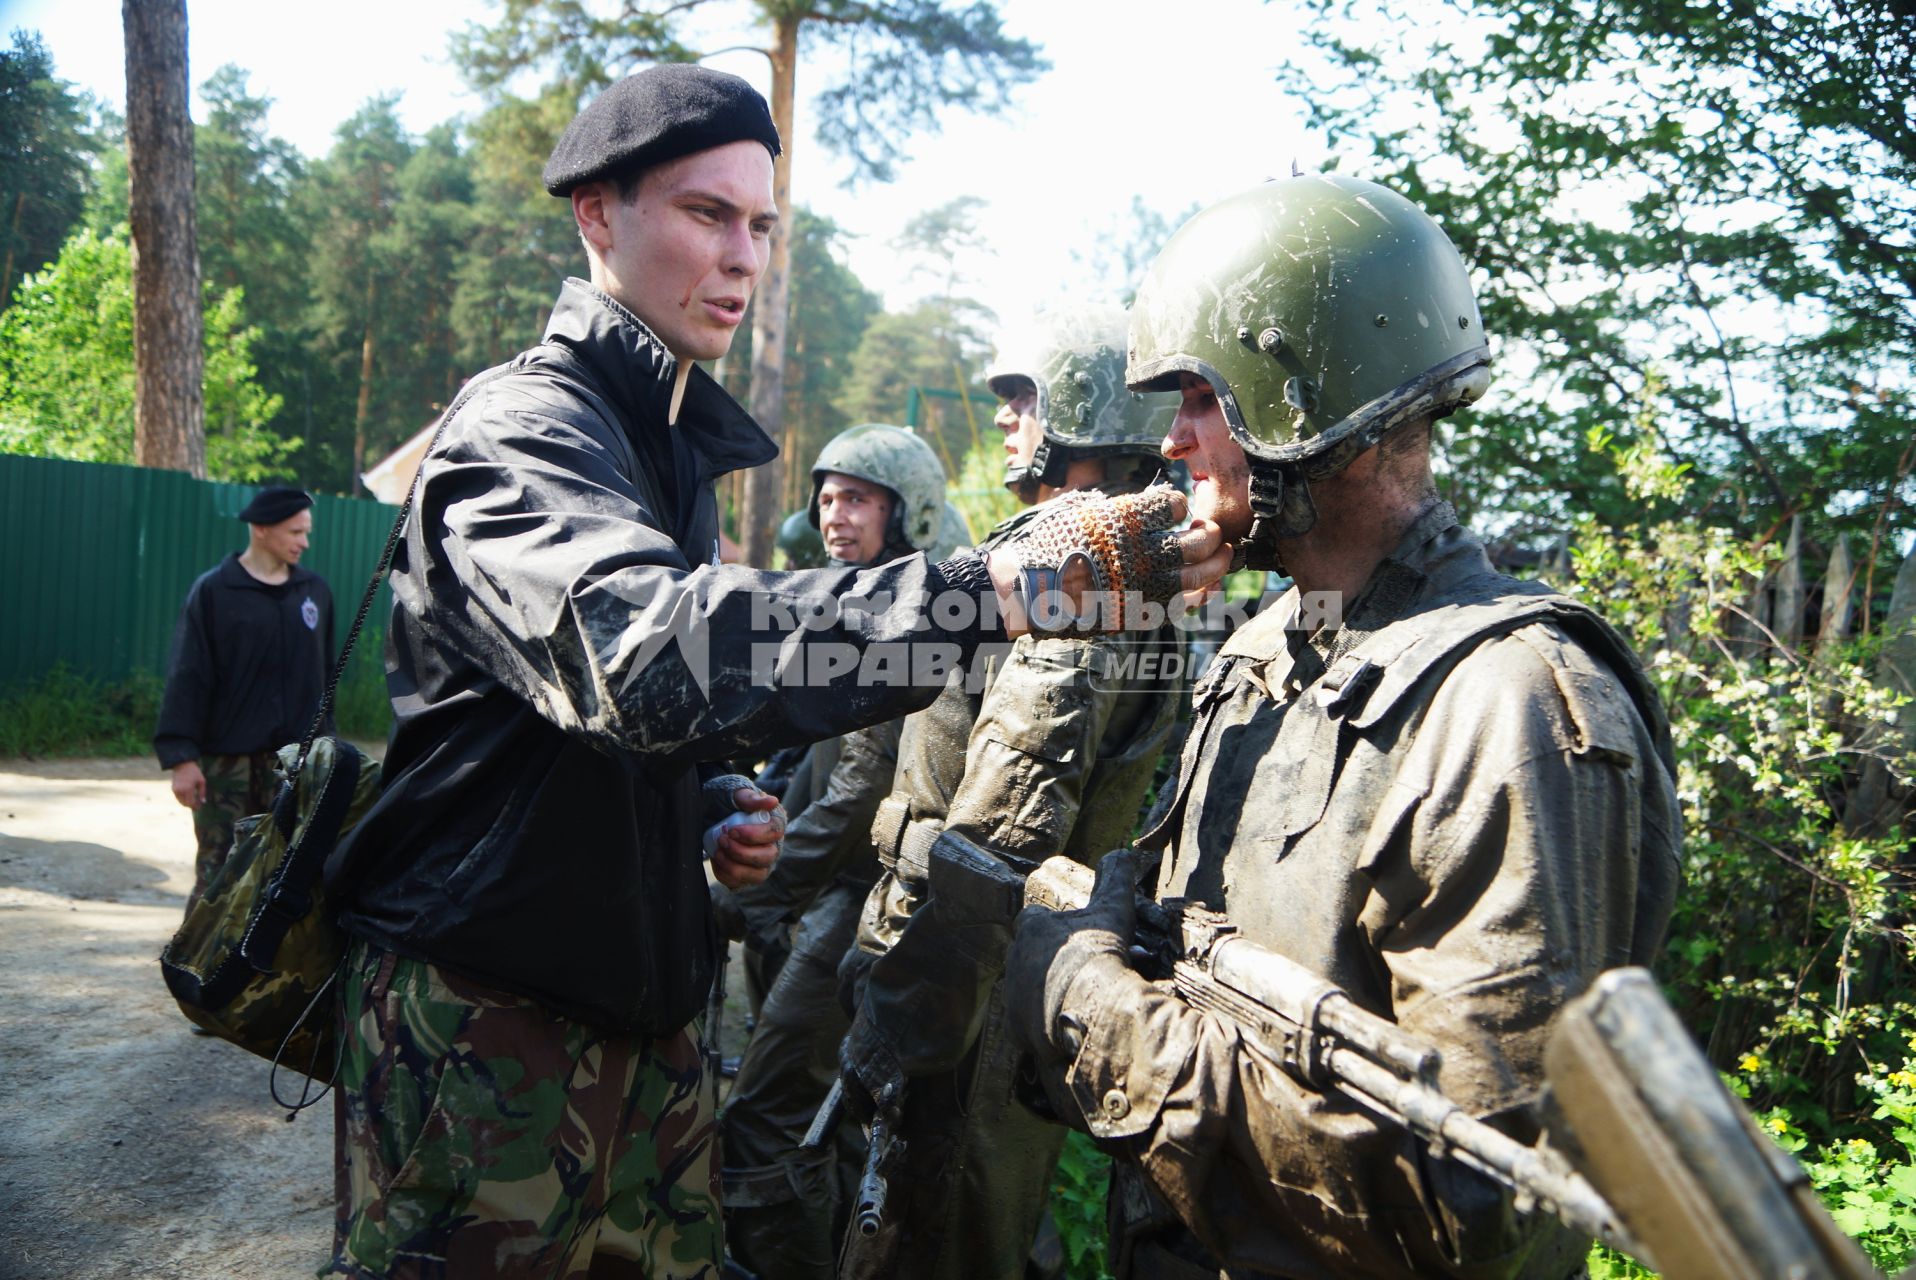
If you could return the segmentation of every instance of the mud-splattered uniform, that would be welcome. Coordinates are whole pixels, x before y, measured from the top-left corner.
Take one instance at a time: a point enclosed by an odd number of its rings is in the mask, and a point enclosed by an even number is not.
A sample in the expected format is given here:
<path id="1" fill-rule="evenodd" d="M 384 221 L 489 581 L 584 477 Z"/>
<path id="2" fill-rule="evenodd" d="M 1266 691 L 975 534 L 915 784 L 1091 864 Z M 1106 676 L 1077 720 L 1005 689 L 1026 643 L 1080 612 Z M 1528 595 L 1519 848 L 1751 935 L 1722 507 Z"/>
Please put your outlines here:
<path id="1" fill-rule="evenodd" d="M 1678 881 L 1679 820 L 1665 717 L 1628 647 L 1584 606 L 1492 571 L 1480 543 L 1439 503 L 1378 568 L 1337 631 L 1287 630 L 1299 604 L 1295 591 L 1239 632 L 1199 684 L 1175 802 L 1147 845 L 1168 841 L 1158 892 L 1224 910 L 1242 934 L 1322 975 L 1442 1052 L 1441 1087 L 1471 1111 L 1527 1140 L 1535 1136 L 1542 1049 L 1553 1014 L 1606 967 L 1652 962 L 1662 941 Z M 1119 1159 L 1113 1198 L 1114 1244 L 1120 1276 L 1343 1278 L 1456 1277 L 1555 1280 L 1578 1274 L 1589 1243 L 1544 1215 L 1518 1213 L 1509 1195 L 1358 1108 L 1311 1090 L 1244 1046 L 1224 1022 L 1190 1008 L 1105 950 L 1066 981 L 1058 1024 L 1077 1028 L 1077 1056 L 1053 1066 L 1052 1094 Z M 1044 974 L 1019 973 L 1021 998 L 1043 999 Z"/>
<path id="2" fill-rule="evenodd" d="M 998 980 L 1010 923 L 959 921 L 928 889 L 926 851 L 939 832 L 948 829 L 1024 868 L 1060 852 L 1087 862 L 1130 839 L 1176 714 L 1181 684 L 1137 663 L 1137 654 L 1181 651 L 1175 631 L 1168 629 L 1132 638 L 1022 637 L 980 690 L 953 685 L 904 725 L 896 789 L 881 807 L 872 835 L 888 871 L 868 899 L 860 943 L 883 954 L 873 963 L 847 1049 L 861 1080 L 905 1079 L 902 1160 L 892 1168 L 885 1220 L 876 1237 L 846 1236 L 845 1276 L 1016 1277 L 1023 1274 L 1065 1131 L 1034 1117 L 1012 1097 L 1014 1060 L 1005 1037 Z M 1047 511 L 1042 505 L 1016 515 L 985 541 L 985 547 Z"/>
<path id="3" fill-rule="evenodd" d="M 843 1126 L 835 1149 L 800 1151 L 800 1142 L 837 1074 L 838 1046 L 849 1024 L 837 994 L 839 963 L 853 944 L 860 910 L 881 869 L 869 838 L 878 803 L 891 793 L 902 720 L 848 734 L 833 744 L 823 791 L 792 819 L 778 863 L 766 881 L 735 894 L 750 940 L 796 925 L 788 955 L 767 995 L 723 1113 L 723 1180 L 729 1252 L 763 1280 L 831 1279 L 836 1257 L 834 1222 L 863 1156 L 855 1126 Z"/>

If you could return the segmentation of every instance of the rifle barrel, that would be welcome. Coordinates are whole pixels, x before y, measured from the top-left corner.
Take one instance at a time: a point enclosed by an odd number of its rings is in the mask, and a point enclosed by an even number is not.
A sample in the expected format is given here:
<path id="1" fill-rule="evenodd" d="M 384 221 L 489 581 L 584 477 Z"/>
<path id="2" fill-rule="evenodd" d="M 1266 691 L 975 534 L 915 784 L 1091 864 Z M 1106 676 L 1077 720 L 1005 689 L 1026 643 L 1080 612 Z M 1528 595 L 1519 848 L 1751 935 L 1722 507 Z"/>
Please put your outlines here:
<path id="1" fill-rule="evenodd" d="M 1525 1145 L 1468 1114 L 1438 1090 L 1419 1080 L 1405 1079 L 1354 1050 L 1339 1047 L 1329 1053 L 1329 1067 L 1342 1092 L 1389 1119 L 1395 1120 L 1443 1151 L 1449 1151 L 1521 1195 L 1532 1197 L 1569 1226 L 1631 1256 L 1641 1256 L 1641 1247 L 1622 1226 L 1608 1203 L 1583 1177 L 1544 1150 Z"/>

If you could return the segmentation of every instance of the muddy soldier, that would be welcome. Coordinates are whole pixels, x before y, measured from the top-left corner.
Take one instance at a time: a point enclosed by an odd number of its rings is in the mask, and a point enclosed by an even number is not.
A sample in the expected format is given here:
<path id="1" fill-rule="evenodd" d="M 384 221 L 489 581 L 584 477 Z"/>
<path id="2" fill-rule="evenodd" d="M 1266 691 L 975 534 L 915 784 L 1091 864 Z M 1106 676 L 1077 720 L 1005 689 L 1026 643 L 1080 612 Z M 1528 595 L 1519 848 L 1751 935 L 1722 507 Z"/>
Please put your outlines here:
<path id="1" fill-rule="evenodd" d="M 884 1222 L 875 1236 L 846 1235 L 845 1276 L 1016 1277 L 1023 1275 L 1064 1133 L 1016 1104 L 997 982 L 1011 919 L 976 920 L 964 903 L 928 890 L 939 832 L 955 832 L 1020 871 L 1055 853 L 1088 859 L 1129 837 L 1176 715 L 1181 684 L 1158 673 L 1181 646 L 1168 625 L 1152 635 L 1122 638 L 1023 637 L 983 689 L 952 687 L 906 723 L 897 788 L 882 807 L 872 834 L 888 872 L 871 899 L 860 944 L 882 954 L 872 963 L 845 1051 L 847 1085 L 875 1099 L 899 1083 L 891 1126 L 900 1154 L 882 1160 L 891 1184 Z M 1134 395 L 1124 387 L 1124 315 L 1117 308 L 1076 309 L 1040 316 L 1027 335 L 1007 341 L 986 380 L 1003 403 L 995 421 L 1005 433 L 1008 487 L 1033 507 L 993 533 L 991 540 L 1052 508 L 1060 494 L 1137 492 L 1163 471 L 1158 449 L 1175 401 L 1167 395 Z"/>
<path id="2" fill-rule="evenodd" d="M 394 560 L 387 677 L 396 715 L 382 794 L 327 869 L 351 942 L 343 985 L 335 1251 L 328 1272 L 353 1276 L 715 1276 L 722 1248 L 712 1144 L 715 1100 L 692 1025 L 712 983 L 717 949 L 701 851 L 703 834 L 735 812 L 774 813 L 776 802 L 727 770 L 724 760 L 888 720 L 930 701 L 938 682 L 912 678 L 1017 627 L 1049 584 L 1082 593 L 1113 582 L 1167 596 L 1216 580 L 1227 552 L 1210 526 L 1169 534 L 1182 502 L 1104 503 L 1091 515 L 1124 536 L 1089 572 L 1072 556 L 1086 536 L 1057 525 L 993 558 L 911 556 L 876 569 L 773 574 L 720 563 L 715 478 L 774 457 L 772 441 L 695 362 L 725 355 L 767 258 L 776 136 L 765 101 L 742 80 L 694 65 L 654 66 L 607 89 L 568 125 L 545 168 L 547 190 L 570 201 L 592 278 L 565 282 L 541 343 L 469 384 L 421 466 L 416 506 Z M 762 878 L 775 857 L 779 821 L 727 828 L 711 853 L 713 874 L 734 887 Z"/>
<path id="3" fill-rule="evenodd" d="M 248 548 L 225 559 L 194 582 L 178 617 L 154 746 L 162 767 L 171 771 L 175 800 L 193 811 L 197 850 L 189 910 L 231 848 L 234 823 L 243 816 L 268 810 L 274 793 L 273 752 L 303 737 L 318 710 L 334 650 L 332 600 L 325 580 L 298 564 L 310 541 L 312 496 L 299 489 L 276 486 L 262 489 L 238 516 L 248 527 Z"/>
<path id="4" fill-rule="evenodd" d="M 723 933 L 746 940 L 748 957 L 769 958 L 769 987 L 724 1109 L 722 1184 L 729 1254 L 763 1280 L 830 1275 L 833 1267 L 833 1154 L 800 1150 L 801 1139 L 836 1075 L 837 1049 L 847 1025 L 836 995 L 838 963 L 852 942 L 860 908 L 879 871 L 869 834 L 879 802 L 891 792 L 901 720 L 893 720 L 812 746 L 794 781 L 797 788 L 814 792 L 803 808 L 789 795 L 790 821 L 780 859 L 763 882 L 730 893 L 721 886 L 713 893 Z M 808 515 L 833 566 L 865 566 L 932 549 L 943 541 L 945 473 L 930 445 L 902 427 L 868 424 L 847 429 L 828 443 L 814 463 Z M 857 1152 L 840 1161 L 856 1170 Z"/>
<path id="5" fill-rule="evenodd" d="M 1250 564 L 1288 572 L 1296 589 L 1236 633 L 1200 684 L 1178 783 L 1145 846 L 1162 851 L 1156 893 L 1224 911 L 1243 935 L 1308 967 L 1440 1049 L 1444 1091 L 1498 1127 L 1534 1138 L 1544 1036 L 1554 1013 L 1606 967 L 1649 962 L 1662 940 L 1678 877 L 1678 820 L 1665 718 L 1627 645 L 1591 611 L 1538 585 L 1500 576 L 1434 489 L 1429 463 L 1432 423 L 1480 396 L 1491 362 L 1463 262 L 1431 219 L 1391 191 L 1346 177 L 1304 177 L 1270 183 L 1216 205 L 1187 223 L 1152 266 L 1133 310 L 1128 377 L 1133 388 L 1177 388 L 1183 401 L 1165 451 L 1190 465 L 1194 507 L 1241 541 Z M 1035 1056 L 1051 1106 L 1118 1156 L 1112 1248 L 1121 1277 L 1575 1277 L 1590 1243 L 1360 1109 L 1310 1089 L 1242 1044 L 1228 1021 L 1192 1010 L 1127 967 L 1135 853 L 1107 858 L 1090 908 L 1066 915 L 1024 914 L 1008 965 L 1013 1027 Z"/>

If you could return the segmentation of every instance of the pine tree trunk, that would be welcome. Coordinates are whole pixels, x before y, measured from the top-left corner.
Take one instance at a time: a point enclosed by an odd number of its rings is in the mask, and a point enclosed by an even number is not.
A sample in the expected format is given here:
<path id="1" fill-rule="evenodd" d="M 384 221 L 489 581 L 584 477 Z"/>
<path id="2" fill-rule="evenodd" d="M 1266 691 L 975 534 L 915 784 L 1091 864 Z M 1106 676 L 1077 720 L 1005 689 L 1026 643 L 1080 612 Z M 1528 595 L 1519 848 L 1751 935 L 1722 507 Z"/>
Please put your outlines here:
<path id="1" fill-rule="evenodd" d="M 139 465 L 206 475 L 203 399 L 202 323 L 195 206 L 192 126 L 188 110 L 187 21 L 184 0 L 122 0 L 127 78 L 127 136 L 135 319 L 136 408 L 134 461 Z"/>
<path id="2" fill-rule="evenodd" d="M 0 270 L 0 310 L 10 304 L 13 284 L 13 273 L 16 247 L 19 241 L 19 228 L 26 194 L 23 189 L 15 198 L 14 207 L 5 261 L 4 270 Z"/>
<path id="3" fill-rule="evenodd" d="M 784 413 L 784 372 L 789 293 L 791 159 L 795 142 L 794 93 L 800 19 L 793 15 L 778 18 L 771 57 L 772 73 L 771 111 L 784 148 L 774 162 L 774 200 L 782 216 L 771 234 L 769 262 L 754 299 L 753 351 L 749 409 L 753 417 L 775 441 L 781 438 Z M 745 564 L 769 567 L 775 533 L 780 519 L 781 475 L 791 459 L 777 459 L 746 474 L 737 529 Z"/>
<path id="4" fill-rule="evenodd" d="M 375 347 L 375 317 L 377 301 L 376 276 L 369 273 L 366 287 L 365 318 L 354 432 L 352 493 L 362 496 L 366 493 L 363 478 L 369 418 Z"/>

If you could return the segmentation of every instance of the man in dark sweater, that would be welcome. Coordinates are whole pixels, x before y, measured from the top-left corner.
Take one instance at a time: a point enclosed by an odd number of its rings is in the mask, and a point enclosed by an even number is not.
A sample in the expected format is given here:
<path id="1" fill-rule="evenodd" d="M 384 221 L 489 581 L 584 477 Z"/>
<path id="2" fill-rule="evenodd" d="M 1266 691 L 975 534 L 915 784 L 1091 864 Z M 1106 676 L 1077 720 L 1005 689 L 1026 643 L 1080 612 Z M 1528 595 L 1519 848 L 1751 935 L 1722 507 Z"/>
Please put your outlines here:
<path id="1" fill-rule="evenodd" d="M 198 578 L 189 591 L 177 622 L 154 746 L 162 767 L 171 771 L 174 798 L 193 811 L 197 850 L 191 908 L 229 852 L 237 819 L 269 808 L 273 792 L 273 752 L 305 734 L 319 705 L 334 649 L 332 598 L 324 579 L 299 565 L 312 530 L 311 496 L 297 488 L 271 487 L 262 490 L 239 516 L 250 526 L 249 545 Z"/>

